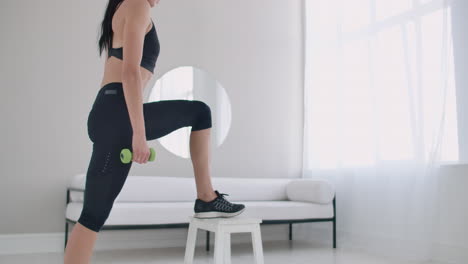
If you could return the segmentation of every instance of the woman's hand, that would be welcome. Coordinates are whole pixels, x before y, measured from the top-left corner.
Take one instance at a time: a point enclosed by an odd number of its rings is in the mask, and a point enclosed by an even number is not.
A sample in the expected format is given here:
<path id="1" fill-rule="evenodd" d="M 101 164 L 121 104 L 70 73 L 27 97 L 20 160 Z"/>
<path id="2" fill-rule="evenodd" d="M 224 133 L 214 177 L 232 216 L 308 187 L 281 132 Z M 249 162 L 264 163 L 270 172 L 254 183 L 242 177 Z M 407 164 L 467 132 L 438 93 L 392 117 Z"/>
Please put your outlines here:
<path id="1" fill-rule="evenodd" d="M 134 161 L 140 164 L 142 164 L 147 163 L 150 155 L 150 151 L 148 146 L 147 143 L 145 134 L 136 133 L 133 134 L 132 145 L 132 161 Z"/>

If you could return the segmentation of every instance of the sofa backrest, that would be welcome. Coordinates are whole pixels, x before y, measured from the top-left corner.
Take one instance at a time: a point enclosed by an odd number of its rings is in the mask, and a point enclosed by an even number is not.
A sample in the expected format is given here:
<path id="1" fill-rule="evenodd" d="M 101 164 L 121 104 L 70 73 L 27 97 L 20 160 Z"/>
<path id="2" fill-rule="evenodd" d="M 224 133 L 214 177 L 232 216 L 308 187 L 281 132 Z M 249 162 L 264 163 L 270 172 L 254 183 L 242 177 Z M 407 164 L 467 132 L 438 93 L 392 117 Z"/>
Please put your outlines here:
<path id="1" fill-rule="evenodd" d="M 194 177 L 143 176 L 135 176 L 129 175 L 121 191 L 114 202 L 179 202 L 184 201 L 193 203 L 197 195 L 195 181 Z M 212 177 L 211 180 L 213 188 L 221 193 L 228 193 L 227 199 L 230 201 L 259 201 L 288 200 L 286 191 L 286 187 L 292 179 L 288 178 L 246 178 Z M 85 189 L 86 174 L 77 174 L 73 178 L 69 186 L 74 188 Z M 78 192 L 72 191 L 70 195 L 70 201 L 83 202 L 83 192 Z"/>

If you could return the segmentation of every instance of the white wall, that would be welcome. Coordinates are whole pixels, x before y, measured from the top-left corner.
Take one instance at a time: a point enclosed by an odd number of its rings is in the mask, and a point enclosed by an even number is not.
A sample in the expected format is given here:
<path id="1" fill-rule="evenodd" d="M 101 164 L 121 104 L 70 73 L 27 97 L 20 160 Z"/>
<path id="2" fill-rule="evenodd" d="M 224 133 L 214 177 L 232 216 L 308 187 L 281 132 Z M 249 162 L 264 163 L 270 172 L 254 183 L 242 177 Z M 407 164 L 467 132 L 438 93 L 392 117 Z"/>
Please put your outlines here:
<path id="1" fill-rule="evenodd" d="M 86 119 L 102 78 L 104 58 L 98 58 L 97 41 L 99 27 L 107 1 L 79 0 L 53 0 L 31 1 L 3 0 L 0 4 L 0 25 L 2 36 L 0 68 L 2 91 L 1 117 L 2 125 L 0 141 L 4 151 L 0 154 L 2 179 L 0 186 L 0 205 L 1 211 L 0 234 L 62 232 L 64 228 L 65 186 L 74 174 L 85 172 L 91 155 L 92 145 L 87 134 Z M 232 107 L 232 125 L 225 142 L 212 152 L 212 177 L 299 177 L 302 159 L 302 67 L 301 1 L 276 1 L 162 0 L 152 11 L 161 46 L 161 53 L 157 63 L 154 78 L 149 86 L 170 69 L 183 65 L 197 66 L 214 75 L 230 96 Z M 167 151 L 155 140 L 148 143 L 157 150 L 158 161 L 152 164 L 133 164 L 130 175 L 163 175 L 193 177 L 191 161 L 174 155 Z"/>
<path id="2" fill-rule="evenodd" d="M 466 73 L 468 66 L 468 51 L 466 47 L 468 46 L 468 34 L 465 26 L 468 24 L 468 1 L 464 0 L 452 0 L 452 25 L 454 49 L 455 73 L 455 80 L 457 89 L 456 93 L 457 105 L 457 112 L 459 116 L 458 120 L 458 135 L 464 135 L 459 137 L 459 152 L 460 160 L 464 163 L 468 163 L 468 137 L 465 135 L 468 135 L 468 104 L 465 102 L 468 102 L 468 76 Z"/>

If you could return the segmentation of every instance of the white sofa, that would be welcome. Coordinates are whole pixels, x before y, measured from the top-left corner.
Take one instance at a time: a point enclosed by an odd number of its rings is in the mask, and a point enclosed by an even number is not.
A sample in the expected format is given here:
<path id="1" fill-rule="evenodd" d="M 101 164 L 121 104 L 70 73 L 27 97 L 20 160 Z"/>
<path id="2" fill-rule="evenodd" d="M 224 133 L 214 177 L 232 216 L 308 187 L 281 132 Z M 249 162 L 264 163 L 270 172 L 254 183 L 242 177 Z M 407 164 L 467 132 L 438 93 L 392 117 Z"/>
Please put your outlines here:
<path id="1" fill-rule="evenodd" d="M 292 239 L 292 223 L 331 221 L 333 225 L 333 247 L 336 247 L 335 190 L 331 183 L 324 180 L 295 178 L 251 178 L 211 177 L 213 188 L 219 192 L 228 194 L 225 198 L 232 202 L 245 204 L 246 208 L 241 216 L 259 217 L 263 220 L 262 224 L 289 224 L 289 239 Z M 188 226 L 188 216 L 194 215 L 194 203 L 197 195 L 194 177 L 138 176 L 129 175 L 121 191 L 114 202 L 113 209 L 101 230 L 130 229 L 179 228 Z M 68 239 L 68 224 L 75 224 L 79 217 L 82 209 L 86 174 L 77 174 L 72 179 L 67 189 L 65 217 L 65 247 Z M 206 244 L 206 250 L 209 250 L 209 231 L 207 231 Z"/>

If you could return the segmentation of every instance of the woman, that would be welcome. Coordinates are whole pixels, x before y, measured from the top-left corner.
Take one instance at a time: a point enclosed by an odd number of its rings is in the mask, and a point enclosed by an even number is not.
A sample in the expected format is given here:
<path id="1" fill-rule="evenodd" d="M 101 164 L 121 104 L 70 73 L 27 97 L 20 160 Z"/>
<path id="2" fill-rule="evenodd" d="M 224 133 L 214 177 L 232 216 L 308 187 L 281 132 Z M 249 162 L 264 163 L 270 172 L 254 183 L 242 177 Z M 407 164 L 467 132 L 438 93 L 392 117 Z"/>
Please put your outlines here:
<path id="1" fill-rule="evenodd" d="M 220 217 L 231 217 L 242 213 L 246 207 L 242 204 L 233 204 L 223 198 L 224 194 L 212 189 L 209 165 L 210 160 L 209 151 L 211 120 L 211 111 L 208 105 L 203 102 L 194 100 L 168 100 L 146 103 L 142 103 L 142 92 L 153 74 L 160 47 L 155 26 L 150 15 L 151 10 L 160 0 L 109 0 L 102 25 L 99 46 L 100 55 L 105 48 L 108 52 L 102 83 L 88 117 L 88 135 L 93 144 L 93 150 L 87 173 L 82 212 L 69 237 L 65 251 L 65 263 L 89 263 L 97 234 L 109 216 L 114 200 L 120 192 L 128 175 L 132 162 L 124 164 L 120 160 L 120 151 L 124 148 L 128 148 L 133 152 L 132 161 L 142 164 L 147 163 L 150 153 L 146 140 L 154 140 L 170 133 L 182 127 L 191 126 L 190 151 L 195 177 L 197 196 L 194 207 L 195 217 L 203 218 Z"/>

